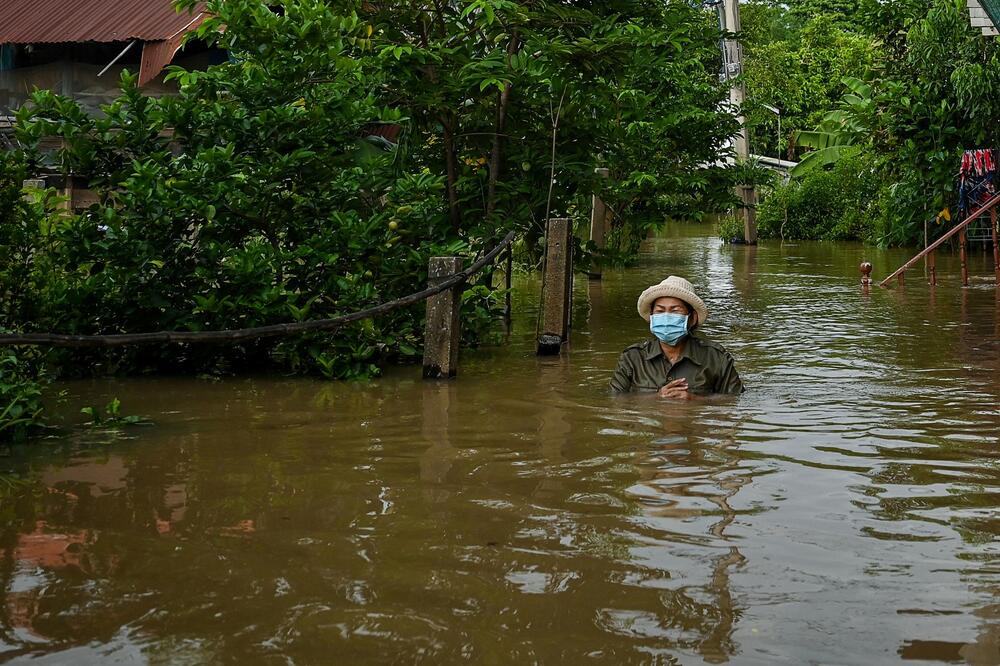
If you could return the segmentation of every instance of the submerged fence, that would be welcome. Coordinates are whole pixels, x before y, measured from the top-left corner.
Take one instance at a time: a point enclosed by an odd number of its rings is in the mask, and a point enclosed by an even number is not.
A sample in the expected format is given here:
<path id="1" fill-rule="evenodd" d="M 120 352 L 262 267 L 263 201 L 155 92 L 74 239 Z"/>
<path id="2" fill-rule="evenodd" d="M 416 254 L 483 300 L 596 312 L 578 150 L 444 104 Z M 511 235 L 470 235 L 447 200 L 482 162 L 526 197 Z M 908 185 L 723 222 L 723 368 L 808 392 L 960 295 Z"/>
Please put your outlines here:
<path id="1" fill-rule="evenodd" d="M 430 260 L 428 278 L 429 286 L 421 291 L 366 309 L 332 318 L 230 330 L 194 331 L 168 331 L 99 335 L 80 335 L 49 333 L 0 333 L 0 346 L 42 346 L 68 348 L 108 348 L 129 345 L 164 343 L 181 343 L 196 344 L 237 342 L 268 337 L 284 336 L 317 331 L 333 331 L 347 324 L 385 314 L 399 308 L 427 301 L 427 324 L 425 336 L 424 377 L 454 376 L 457 369 L 457 354 L 460 332 L 458 316 L 462 287 L 468 280 L 489 265 L 505 250 L 509 250 L 516 233 L 511 231 L 491 250 L 464 270 L 460 270 L 462 257 L 435 257 Z"/>

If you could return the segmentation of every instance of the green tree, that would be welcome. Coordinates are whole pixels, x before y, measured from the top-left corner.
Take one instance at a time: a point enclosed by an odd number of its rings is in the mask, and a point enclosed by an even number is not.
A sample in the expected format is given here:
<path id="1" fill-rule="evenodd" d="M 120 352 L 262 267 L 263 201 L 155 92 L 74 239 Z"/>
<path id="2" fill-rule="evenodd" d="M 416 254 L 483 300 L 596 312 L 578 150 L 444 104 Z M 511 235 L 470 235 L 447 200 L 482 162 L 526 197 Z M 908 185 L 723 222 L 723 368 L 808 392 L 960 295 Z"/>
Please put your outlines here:
<path id="1" fill-rule="evenodd" d="M 368 84 L 375 64 L 370 24 L 351 11 L 333 11 L 325 2 L 304 0 L 284 3 L 279 13 L 257 2 L 216 2 L 200 37 L 229 51 L 233 61 L 202 72 L 170 71 L 180 88 L 178 95 L 155 100 L 143 95 L 126 74 L 121 98 L 105 109 L 105 118 L 88 118 L 75 103 L 44 90 L 20 114 L 20 139 L 30 147 L 44 134 L 65 137 L 67 146 L 57 157 L 65 169 L 86 175 L 103 200 L 80 215 L 52 215 L 53 241 L 41 248 L 52 268 L 31 298 L 43 309 L 33 318 L 12 322 L 23 329 L 94 333 L 237 328 L 342 314 L 409 293 L 422 282 L 428 256 L 466 249 L 448 230 L 440 201 L 442 179 L 431 173 L 401 168 L 395 154 L 362 149 L 362 139 L 371 123 L 399 121 L 399 112 L 379 106 Z M 339 333 L 221 347 L 127 349 L 114 356 L 75 356 L 74 366 L 103 359 L 103 369 L 280 367 L 341 378 L 372 374 L 381 360 L 413 357 L 420 342 L 421 309 L 412 307 Z"/>
<path id="2" fill-rule="evenodd" d="M 842 80 L 846 77 L 863 78 L 879 60 L 879 49 L 871 38 L 839 27 L 825 16 L 810 19 L 792 38 L 751 46 L 746 65 L 747 121 L 750 126 L 754 152 L 766 155 L 778 155 L 794 159 L 796 146 L 794 138 L 798 132 L 813 129 L 839 101 L 843 92 Z M 776 116 L 763 105 L 770 105 L 780 110 L 782 135 L 778 145 Z"/>
<path id="3" fill-rule="evenodd" d="M 892 46 L 879 76 L 872 81 L 874 104 L 865 122 L 870 136 L 869 149 L 877 155 L 886 185 L 881 194 L 880 236 L 885 243 L 900 244 L 922 240 L 924 222 L 943 208 L 957 204 L 957 177 L 962 149 L 995 146 L 1000 138 L 1000 111 L 995 104 L 1000 94 L 1000 52 L 994 39 L 986 39 L 970 26 L 966 5 L 958 0 L 935 0 L 929 7 L 902 3 L 898 8 L 904 19 L 874 20 L 871 26 L 881 40 Z M 875 19 L 885 14 L 873 13 Z"/>
<path id="4" fill-rule="evenodd" d="M 621 1 L 580 5 L 574 2 L 523 2 L 477 0 L 473 2 L 408 5 L 385 3 L 374 5 L 375 38 L 385 70 L 385 99 L 409 118 L 404 139 L 408 155 L 433 173 L 445 173 L 449 218 L 454 228 L 490 238 L 498 227 L 522 230 L 530 250 L 541 234 L 546 215 L 568 215 L 587 205 L 591 192 L 600 186 L 616 215 L 619 239 L 645 234 L 646 227 L 662 224 L 667 217 L 688 218 L 721 206 L 723 170 L 704 167 L 713 163 L 735 128 L 732 115 L 720 107 L 727 93 L 718 80 L 718 29 L 711 13 L 679 3 Z M 613 178 L 603 183 L 593 176 L 595 167 L 609 167 Z M 623 258 L 635 247 L 625 242 Z"/>
<path id="5" fill-rule="evenodd" d="M 812 148 L 791 171 L 791 176 L 798 176 L 834 163 L 857 152 L 859 148 L 858 144 L 865 140 L 868 129 L 864 123 L 871 114 L 873 103 L 871 85 L 853 77 L 844 77 L 843 82 L 851 91 L 844 95 L 837 109 L 826 114 L 816 130 L 799 132 L 796 136 L 798 145 Z"/>

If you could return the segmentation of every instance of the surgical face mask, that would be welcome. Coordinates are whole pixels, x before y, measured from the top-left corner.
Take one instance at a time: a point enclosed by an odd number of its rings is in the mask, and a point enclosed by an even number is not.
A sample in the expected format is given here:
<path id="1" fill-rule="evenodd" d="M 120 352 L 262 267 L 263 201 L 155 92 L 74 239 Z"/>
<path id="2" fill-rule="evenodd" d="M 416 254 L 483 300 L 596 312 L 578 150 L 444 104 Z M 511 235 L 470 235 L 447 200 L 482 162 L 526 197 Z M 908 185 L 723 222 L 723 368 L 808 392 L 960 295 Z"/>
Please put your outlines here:
<path id="1" fill-rule="evenodd" d="M 650 316 L 650 330 L 658 339 L 667 344 L 672 346 L 676 344 L 688 333 L 688 322 L 689 316 L 672 313 L 657 313 Z"/>

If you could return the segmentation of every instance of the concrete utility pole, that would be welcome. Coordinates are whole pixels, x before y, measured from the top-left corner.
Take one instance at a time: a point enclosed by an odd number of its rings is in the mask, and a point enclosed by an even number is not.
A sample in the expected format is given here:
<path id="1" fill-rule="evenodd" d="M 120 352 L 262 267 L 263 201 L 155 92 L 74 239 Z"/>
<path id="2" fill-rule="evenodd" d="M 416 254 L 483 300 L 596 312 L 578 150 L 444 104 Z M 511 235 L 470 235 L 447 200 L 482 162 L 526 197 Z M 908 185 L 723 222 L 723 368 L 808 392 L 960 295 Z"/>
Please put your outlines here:
<path id="1" fill-rule="evenodd" d="M 742 110 L 745 99 L 745 90 L 742 82 L 737 79 L 743 71 L 743 59 L 741 44 L 736 39 L 726 39 L 723 43 L 723 75 L 730 84 L 730 100 L 737 113 L 737 117 L 740 127 L 735 139 L 735 153 L 738 161 L 748 161 L 750 153 L 745 119 Z M 741 186 L 737 187 L 737 194 L 743 203 L 742 210 L 744 226 L 744 238 L 749 245 L 757 243 L 756 206 L 756 194 L 754 186 Z M 721 29 L 727 32 L 738 34 L 741 30 L 738 0 L 723 0 L 719 12 Z"/>

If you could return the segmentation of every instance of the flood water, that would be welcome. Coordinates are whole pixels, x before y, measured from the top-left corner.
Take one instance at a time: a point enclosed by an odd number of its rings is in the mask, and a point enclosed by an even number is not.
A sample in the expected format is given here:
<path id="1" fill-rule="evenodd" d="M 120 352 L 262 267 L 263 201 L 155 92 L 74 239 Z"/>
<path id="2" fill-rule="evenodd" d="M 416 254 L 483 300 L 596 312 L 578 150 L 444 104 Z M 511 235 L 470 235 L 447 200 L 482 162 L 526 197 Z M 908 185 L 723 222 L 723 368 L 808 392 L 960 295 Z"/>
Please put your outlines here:
<path id="1" fill-rule="evenodd" d="M 464 352 L 457 381 L 422 382 L 419 367 L 400 368 L 369 384 L 281 378 L 104 380 L 69 384 L 64 414 L 120 396 L 126 413 L 148 416 L 156 425 L 129 428 L 120 436 L 75 430 L 71 437 L 7 451 L 0 465 L 23 480 L 0 488 L 0 661 L 40 663 L 507 664 L 781 664 L 1000 663 L 1000 405 L 1000 314 L 990 260 L 973 251 L 971 288 L 960 289 L 955 258 L 939 257 L 940 286 L 933 291 L 912 271 L 904 289 L 861 294 L 857 265 L 867 257 L 883 277 L 908 255 L 843 244 L 765 244 L 757 248 L 722 246 L 705 227 L 681 227 L 647 243 L 637 268 L 608 272 L 602 282 L 576 281 L 572 344 L 561 358 L 538 359 L 532 354 L 537 282 L 519 283 L 513 334 L 505 346 Z M 639 291 L 670 274 L 686 275 L 705 296 L 712 314 L 703 332 L 733 352 L 749 392 L 738 398 L 677 404 L 646 396 L 611 397 L 606 387 L 620 350 L 648 334 L 634 307 Z"/>

